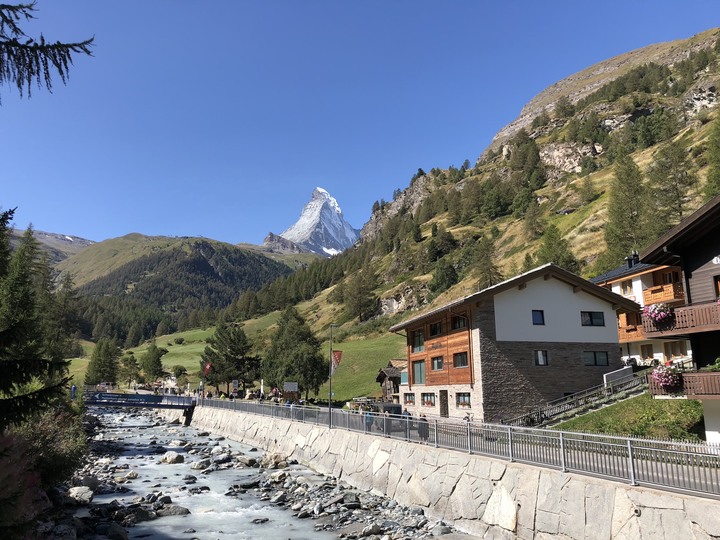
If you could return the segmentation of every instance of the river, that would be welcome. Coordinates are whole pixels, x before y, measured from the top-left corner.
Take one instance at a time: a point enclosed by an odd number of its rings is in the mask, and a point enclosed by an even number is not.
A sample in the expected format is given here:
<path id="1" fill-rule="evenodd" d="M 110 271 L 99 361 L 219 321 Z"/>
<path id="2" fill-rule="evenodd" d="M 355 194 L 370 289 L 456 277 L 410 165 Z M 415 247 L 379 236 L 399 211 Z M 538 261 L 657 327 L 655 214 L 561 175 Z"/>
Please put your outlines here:
<path id="1" fill-rule="evenodd" d="M 98 411 L 97 415 L 103 426 L 93 438 L 94 457 L 89 470 L 113 479 L 108 482 L 104 480 L 94 497 L 91 507 L 81 507 L 75 515 L 80 518 L 87 518 L 103 505 L 130 507 L 169 495 L 172 505 L 188 509 L 190 514 L 161 517 L 147 521 L 141 521 L 127 529 L 129 538 L 158 539 L 199 538 L 203 539 L 218 538 L 278 540 L 317 540 L 337 538 L 337 533 L 316 529 L 317 519 L 297 519 L 289 509 L 262 499 L 262 489 L 232 489 L 258 476 L 258 467 L 236 465 L 237 455 L 260 460 L 265 452 L 210 434 L 203 434 L 191 427 L 169 426 L 150 413 Z M 214 448 L 216 455 L 231 455 L 233 467 L 223 468 L 215 464 L 202 470 L 191 469 L 192 464 L 206 457 Z M 292 465 L 283 471 L 294 476 L 303 475 L 311 483 L 324 481 L 321 477 L 298 465 Z M 184 458 L 182 463 L 161 463 L 165 451 L 175 451 Z"/>

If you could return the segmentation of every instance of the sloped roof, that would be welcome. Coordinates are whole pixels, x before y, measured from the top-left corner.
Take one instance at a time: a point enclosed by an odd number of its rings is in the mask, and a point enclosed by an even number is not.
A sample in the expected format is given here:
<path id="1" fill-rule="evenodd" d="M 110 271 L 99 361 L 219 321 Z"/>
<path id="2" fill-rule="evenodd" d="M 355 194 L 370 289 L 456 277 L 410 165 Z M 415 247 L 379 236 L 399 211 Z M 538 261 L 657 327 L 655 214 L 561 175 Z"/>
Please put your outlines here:
<path id="1" fill-rule="evenodd" d="M 700 208 L 658 239 L 645 250 L 640 256 L 642 263 L 661 264 L 677 264 L 679 253 L 685 245 L 697 240 L 701 235 L 710 231 L 720 229 L 720 195 L 717 195 Z"/>
<path id="2" fill-rule="evenodd" d="M 612 304 L 616 310 L 629 311 L 638 311 L 641 307 L 634 302 L 622 296 L 612 292 L 568 271 L 556 266 L 552 262 L 544 265 L 487 288 L 481 291 L 465 297 L 393 326 L 388 330 L 395 332 L 417 323 L 422 320 L 432 318 L 442 312 L 484 299 L 492 297 L 499 293 L 541 277 L 551 277 L 557 279 L 605 301 Z"/>
<path id="3" fill-rule="evenodd" d="M 658 265 L 642 263 L 635 263 L 632 267 L 628 267 L 627 264 L 620 266 L 605 273 L 589 279 L 594 284 L 606 283 L 618 280 L 624 277 L 633 276 L 647 272 L 658 268 Z"/>

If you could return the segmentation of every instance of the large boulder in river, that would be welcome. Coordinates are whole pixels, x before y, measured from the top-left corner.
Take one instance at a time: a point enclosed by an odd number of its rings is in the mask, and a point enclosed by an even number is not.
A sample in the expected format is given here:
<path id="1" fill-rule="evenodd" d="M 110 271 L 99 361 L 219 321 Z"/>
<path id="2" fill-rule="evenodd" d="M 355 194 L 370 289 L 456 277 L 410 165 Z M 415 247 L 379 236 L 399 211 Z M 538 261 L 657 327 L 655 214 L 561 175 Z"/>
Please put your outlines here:
<path id="1" fill-rule="evenodd" d="M 263 457 L 260 464 L 262 468 L 271 469 L 275 469 L 286 468 L 288 465 L 287 461 L 287 457 L 282 454 L 278 453 L 266 453 Z"/>
<path id="2" fill-rule="evenodd" d="M 191 465 L 191 469 L 197 470 L 201 470 L 205 469 L 211 465 L 211 463 L 210 459 L 206 458 L 205 458 L 198 461 L 193 462 Z"/>
<path id="3" fill-rule="evenodd" d="M 181 515 L 185 515 L 190 514 L 190 510 L 182 506 L 172 505 L 166 505 L 162 508 L 158 509 L 156 512 L 159 517 L 172 516 Z"/>
<path id="4" fill-rule="evenodd" d="M 92 501 L 94 493 L 89 487 L 85 486 L 78 486 L 76 487 L 72 487 L 68 492 L 68 497 L 72 500 L 78 504 L 88 504 Z"/>
<path id="5" fill-rule="evenodd" d="M 171 464 L 180 463 L 184 463 L 184 456 L 173 451 L 167 451 L 161 459 L 161 462 Z"/>

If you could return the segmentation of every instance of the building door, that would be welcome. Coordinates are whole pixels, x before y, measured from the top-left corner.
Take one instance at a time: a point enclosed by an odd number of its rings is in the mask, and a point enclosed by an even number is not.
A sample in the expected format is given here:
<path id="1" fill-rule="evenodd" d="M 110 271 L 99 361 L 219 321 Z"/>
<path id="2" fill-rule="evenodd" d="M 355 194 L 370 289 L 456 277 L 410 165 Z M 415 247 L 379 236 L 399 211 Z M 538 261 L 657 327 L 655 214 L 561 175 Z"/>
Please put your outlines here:
<path id="1" fill-rule="evenodd" d="M 439 401 L 440 417 L 449 417 L 448 394 L 448 390 L 439 390 Z"/>

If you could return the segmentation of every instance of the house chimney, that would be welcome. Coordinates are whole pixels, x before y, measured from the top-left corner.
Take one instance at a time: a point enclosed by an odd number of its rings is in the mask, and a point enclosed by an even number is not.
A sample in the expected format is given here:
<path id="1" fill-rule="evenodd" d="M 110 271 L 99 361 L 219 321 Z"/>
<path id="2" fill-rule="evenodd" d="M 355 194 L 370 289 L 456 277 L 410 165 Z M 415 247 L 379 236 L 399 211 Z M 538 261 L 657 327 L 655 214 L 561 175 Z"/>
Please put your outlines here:
<path id="1" fill-rule="evenodd" d="M 631 255 L 625 258 L 626 263 L 627 265 L 628 270 L 629 269 L 633 267 L 639 263 L 639 255 L 637 251 L 633 251 Z"/>

